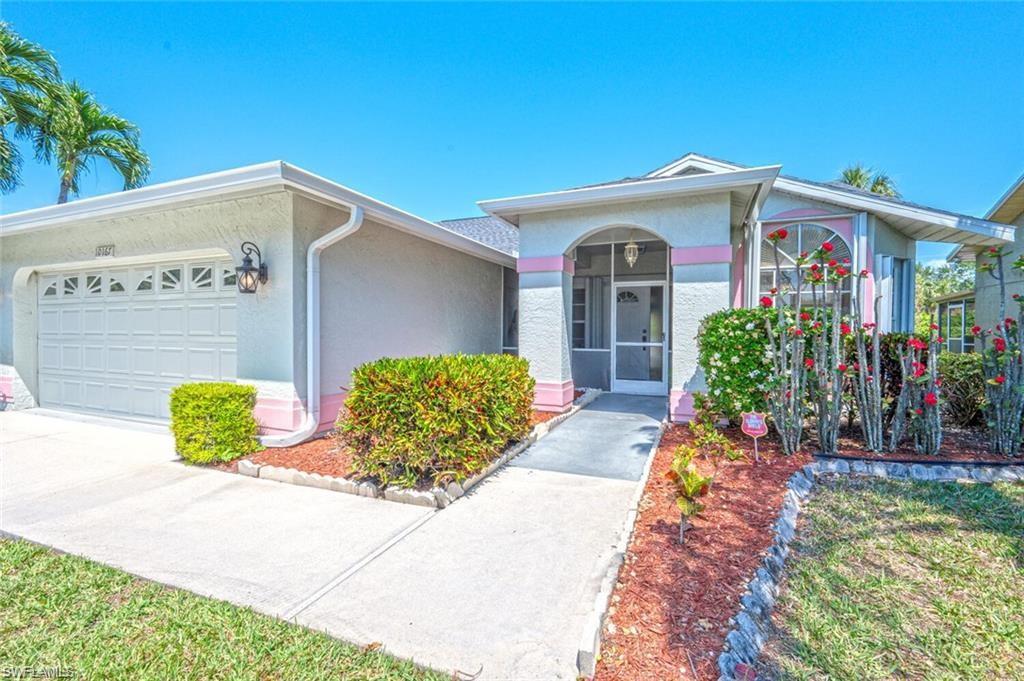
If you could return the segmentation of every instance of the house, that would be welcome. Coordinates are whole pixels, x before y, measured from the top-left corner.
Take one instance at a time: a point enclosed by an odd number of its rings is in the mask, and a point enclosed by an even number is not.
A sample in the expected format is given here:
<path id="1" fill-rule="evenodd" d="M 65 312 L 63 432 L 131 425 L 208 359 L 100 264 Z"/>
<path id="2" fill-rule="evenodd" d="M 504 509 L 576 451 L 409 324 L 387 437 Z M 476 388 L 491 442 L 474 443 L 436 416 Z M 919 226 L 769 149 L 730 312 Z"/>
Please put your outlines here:
<path id="1" fill-rule="evenodd" d="M 949 256 L 949 260 L 975 264 L 975 281 L 974 296 L 977 324 L 985 328 L 991 328 L 1000 320 L 1000 286 L 996 279 L 978 268 L 989 260 L 985 256 L 985 250 L 977 245 L 963 245 L 957 247 Z M 1024 228 L 1024 174 L 999 198 L 986 215 L 986 220 Z M 1024 255 L 1024 230 L 1015 232 L 1015 239 L 1007 248 L 1004 260 L 1006 283 L 1006 309 L 1008 314 L 1015 316 L 1016 310 L 1011 299 L 1014 294 L 1024 295 L 1024 272 L 1009 267 L 1019 256 Z"/>
<path id="2" fill-rule="evenodd" d="M 791 236 L 783 245 L 783 277 L 793 270 L 792 256 L 830 242 L 836 258 L 872 271 L 862 301 L 851 288 L 840 293 L 845 309 L 856 304 L 885 331 L 913 328 L 915 242 L 921 239 L 948 241 L 979 248 L 1014 240 L 1014 227 L 863 192 L 850 187 L 783 176 L 778 166 L 747 167 L 692 153 L 641 176 L 573 189 L 482 201 L 483 216 L 434 223 L 285 163 L 273 162 L 0 217 L 0 389 L 12 407 L 35 406 L 149 420 L 166 419 L 168 390 L 186 380 L 234 380 L 258 387 L 257 413 L 269 445 L 293 444 L 333 423 L 353 367 L 380 356 L 452 352 L 513 352 L 531 361 L 538 409 L 562 411 L 580 387 L 665 396 L 674 421 L 693 416 L 693 396 L 704 389 L 695 342 L 701 319 L 717 309 L 752 305 L 778 282 L 764 234 L 784 226 Z M 877 293 L 879 319 L 870 303 Z"/>

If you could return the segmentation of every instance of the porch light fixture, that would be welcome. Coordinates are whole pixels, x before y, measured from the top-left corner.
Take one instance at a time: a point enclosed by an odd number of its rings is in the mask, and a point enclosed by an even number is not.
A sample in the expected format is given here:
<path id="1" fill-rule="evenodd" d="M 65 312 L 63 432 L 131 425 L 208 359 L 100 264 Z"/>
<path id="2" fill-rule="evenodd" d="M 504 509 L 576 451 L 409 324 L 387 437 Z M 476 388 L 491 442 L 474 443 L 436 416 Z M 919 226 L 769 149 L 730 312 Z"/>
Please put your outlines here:
<path id="1" fill-rule="evenodd" d="M 266 265 L 262 260 L 261 252 L 254 243 L 247 241 L 242 243 L 240 249 L 243 254 L 242 265 L 236 268 L 238 290 L 242 293 L 255 293 L 260 283 L 266 283 L 268 278 Z M 253 253 L 257 257 L 258 266 L 253 264 Z"/>
<path id="2" fill-rule="evenodd" d="M 632 269 L 638 260 L 639 252 L 639 247 L 633 238 L 632 232 L 630 237 L 630 241 L 624 246 L 624 256 L 628 266 Z"/>

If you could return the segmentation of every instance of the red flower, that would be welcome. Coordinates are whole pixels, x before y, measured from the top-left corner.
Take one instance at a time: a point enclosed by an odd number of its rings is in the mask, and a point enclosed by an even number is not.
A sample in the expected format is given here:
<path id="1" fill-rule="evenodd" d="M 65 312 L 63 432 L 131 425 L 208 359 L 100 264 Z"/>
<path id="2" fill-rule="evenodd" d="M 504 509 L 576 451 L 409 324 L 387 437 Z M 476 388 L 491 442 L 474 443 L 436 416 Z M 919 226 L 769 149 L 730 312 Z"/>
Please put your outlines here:
<path id="1" fill-rule="evenodd" d="M 982 330 L 982 328 L 978 325 L 976 325 L 971 328 L 971 331 L 972 335 L 976 336 L 980 334 Z"/>
<path id="2" fill-rule="evenodd" d="M 915 413 L 918 415 L 923 415 L 923 410 L 919 408 L 917 408 L 916 410 L 915 408 Z"/>
<path id="3" fill-rule="evenodd" d="M 814 367 L 814 360 L 811 358 L 806 358 L 804 361 L 805 367 L 809 369 Z"/>
<path id="4" fill-rule="evenodd" d="M 800 319 L 804 321 L 807 321 L 811 319 L 811 315 L 809 313 L 805 312 L 801 312 L 800 315 Z"/>
<path id="5" fill-rule="evenodd" d="M 854 362 L 853 367 L 854 370 L 859 370 L 859 364 L 858 362 Z"/>
<path id="6" fill-rule="evenodd" d="M 1000 352 L 1004 352 L 1006 349 L 1006 343 L 1004 339 L 998 337 L 993 339 L 993 345 L 996 351 Z"/>
<path id="7" fill-rule="evenodd" d="M 773 288 L 770 289 L 770 293 L 773 295 L 777 294 L 778 293 L 778 289 L 773 287 Z"/>
<path id="8" fill-rule="evenodd" d="M 780 240 L 785 239 L 788 237 L 788 231 L 784 228 L 780 228 L 782 229 L 777 230 L 776 234 Z"/>
<path id="9" fill-rule="evenodd" d="M 842 261 L 843 264 L 846 265 L 850 264 L 850 259 L 848 258 L 843 258 Z"/>
<path id="10" fill-rule="evenodd" d="M 945 342 L 945 341 L 944 337 L 940 336 L 939 335 L 936 339 L 936 342 L 940 343 L 940 344 Z"/>
<path id="11" fill-rule="evenodd" d="M 837 367 L 840 372 L 846 372 L 848 368 L 849 367 L 845 364 L 843 363 L 839 363 Z"/>
<path id="12" fill-rule="evenodd" d="M 760 297 L 760 305 L 765 308 L 770 308 L 773 306 L 773 302 L 771 298 L 767 296 Z"/>
<path id="13" fill-rule="evenodd" d="M 930 329 L 934 330 L 938 330 L 939 328 L 939 326 L 937 324 L 933 323 L 930 325 Z"/>
<path id="14" fill-rule="evenodd" d="M 830 259 L 827 263 L 829 267 L 835 267 L 839 264 L 838 263 L 835 259 Z"/>
<path id="15" fill-rule="evenodd" d="M 810 270 L 814 272 L 815 272 L 819 269 L 819 265 L 816 263 L 815 263 L 811 265 Z"/>
<path id="16" fill-rule="evenodd" d="M 935 393 L 929 391 L 924 397 L 924 401 L 926 405 L 933 406 L 937 405 L 938 399 Z"/>
<path id="17" fill-rule="evenodd" d="M 825 252 L 830 253 L 834 250 L 834 245 L 829 242 L 824 242 L 821 247 Z"/>
<path id="18" fill-rule="evenodd" d="M 852 330 L 850 326 L 844 322 L 840 324 L 841 335 L 847 335 L 851 334 Z"/>
<path id="19" fill-rule="evenodd" d="M 1006 328 L 1009 329 L 1014 323 L 1015 325 L 1015 320 L 1011 318 L 1007 317 L 1004 321 Z"/>
<path id="20" fill-rule="evenodd" d="M 996 254 L 998 253 L 998 249 L 995 247 L 990 247 L 988 250 L 990 254 Z"/>
<path id="21" fill-rule="evenodd" d="M 798 337 L 802 336 L 804 334 L 803 333 L 802 329 L 796 328 L 793 329 L 793 334 Z"/>
<path id="22" fill-rule="evenodd" d="M 997 375 L 994 380 L 997 384 L 1001 385 L 1005 383 L 1005 376 L 1001 375 Z"/>
<path id="23" fill-rule="evenodd" d="M 1019 296 L 1021 295 L 1016 293 L 1012 295 L 1012 299 L 1017 300 L 1019 300 L 1021 296 Z"/>
<path id="24" fill-rule="evenodd" d="M 837 267 L 835 270 L 835 274 L 840 277 L 845 277 L 848 273 L 848 271 L 843 267 Z"/>
<path id="25" fill-rule="evenodd" d="M 867 269 L 862 269 L 860 273 L 860 276 L 863 277 L 867 277 L 869 274 L 869 270 Z"/>
<path id="26" fill-rule="evenodd" d="M 908 340 L 908 345 L 913 349 L 918 350 L 922 350 L 926 348 L 927 344 L 920 340 L 916 338 L 912 338 Z"/>

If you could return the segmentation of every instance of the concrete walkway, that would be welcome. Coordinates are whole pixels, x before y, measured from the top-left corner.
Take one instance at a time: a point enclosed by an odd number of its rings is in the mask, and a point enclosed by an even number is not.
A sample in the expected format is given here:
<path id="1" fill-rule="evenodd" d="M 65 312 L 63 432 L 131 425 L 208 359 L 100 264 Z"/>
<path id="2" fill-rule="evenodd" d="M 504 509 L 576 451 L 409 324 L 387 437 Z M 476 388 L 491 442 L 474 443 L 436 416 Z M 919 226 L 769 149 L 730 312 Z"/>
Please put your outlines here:
<path id="1" fill-rule="evenodd" d="M 482 672 L 480 679 L 575 679 L 579 639 L 619 536 L 665 409 L 665 399 L 604 395 L 459 501 L 439 511 L 189 467 L 176 461 L 169 437 L 162 433 L 21 412 L 0 414 L 0 530 L 87 557 L 163 583 L 255 608 L 361 644 L 381 641 L 390 652 L 445 671 Z"/>

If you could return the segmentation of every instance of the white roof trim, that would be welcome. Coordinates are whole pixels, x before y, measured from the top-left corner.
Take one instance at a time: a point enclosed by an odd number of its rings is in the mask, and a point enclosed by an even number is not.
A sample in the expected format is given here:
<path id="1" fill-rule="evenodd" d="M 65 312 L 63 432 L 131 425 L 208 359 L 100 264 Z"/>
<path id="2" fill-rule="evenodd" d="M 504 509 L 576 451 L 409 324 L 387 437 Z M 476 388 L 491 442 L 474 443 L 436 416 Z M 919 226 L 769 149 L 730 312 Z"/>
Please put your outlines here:
<path id="1" fill-rule="evenodd" d="M 775 189 L 809 198 L 876 213 L 892 215 L 932 224 L 936 226 L 964 231 L 988 238 L 1004 241 L 1014 241 L 1015 230 L 1014 226 L 966 216 L 958 216 L 917 206 L 901 204 L 846 191 L 838 187 L 826 187 L 781 177 L 774 182 Z M 697 167 L 716 174 L 736 170 L 738 166 L 691 153 L 646 175 L 651 178 L 670 176 L 684 167 Z M 691 175 L 683 177 L 701 177 Z"/>
<path id="2" fill-rule="evenodd" d="M 331 204 L 347 203 L 360 205 L 368 218 L 419 237 L 498 264 L 511 267 L 516 263 L 513 257 L 499 250 L 327 179 L 281 161 L 273 161 L 144 187 L 0 216 L 0 237 L 68 226 L 78 222 L 108 218 L 131 213 L 156 210 L 176 205 L 257 192 L 278 187 L 291 189 L 305 193 Z"/>
<path id="3" fill-rule="evenodd" d="M 568 190 L 479 201 L 478 206 L 489 214 L 514 221 L 514 217 L 523 214 L 576 207 L 665 197 L 671 195 L 706 193 L 759 185 L 771 186 L 778 174 L 781 166 L 768 166 L 710 174 L 685 176 L 616 183 Z"/>
<path id="4" fill-rule="evenodd" d="M 1023 173 L 1019 179 L 1006 191 L 986 214 L 984 219 L 989 219 L 1002 208 L 1005 203 L 1018 191 L 1024 188 L 1024 175 Z"/>

